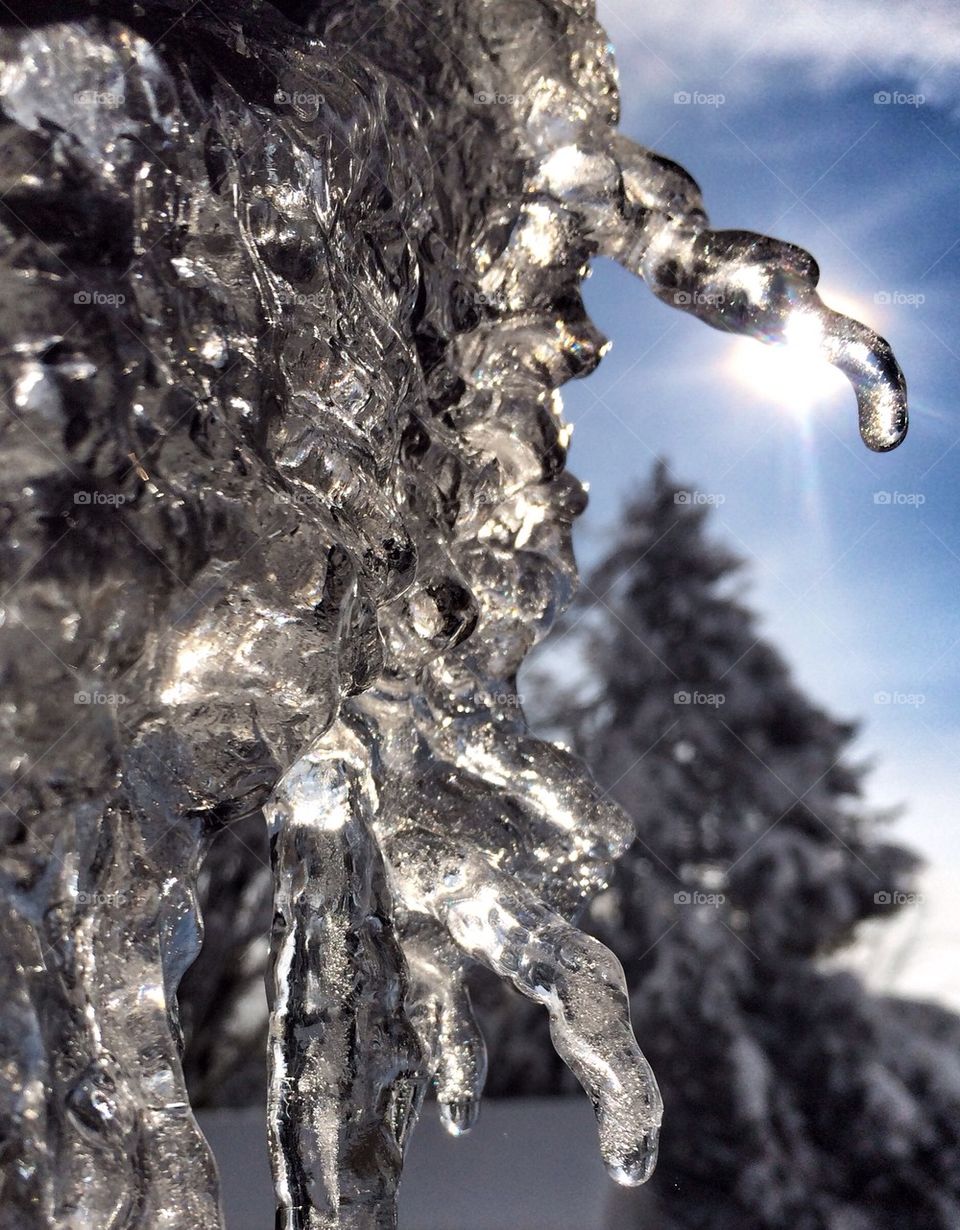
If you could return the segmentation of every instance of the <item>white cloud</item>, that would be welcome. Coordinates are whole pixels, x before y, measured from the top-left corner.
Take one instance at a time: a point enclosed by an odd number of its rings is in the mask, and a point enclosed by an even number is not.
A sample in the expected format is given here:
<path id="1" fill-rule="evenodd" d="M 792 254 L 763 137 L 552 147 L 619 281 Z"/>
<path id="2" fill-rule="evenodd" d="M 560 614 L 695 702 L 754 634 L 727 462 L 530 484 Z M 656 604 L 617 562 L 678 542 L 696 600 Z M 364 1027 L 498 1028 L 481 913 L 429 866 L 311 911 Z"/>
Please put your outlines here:
<path id="1" fill-rule="evenodd" d="M 766 0 L 726 0 L 722 3 L 706 3 L 702 0 L 674 0 L 654 5 L 638 5 L 635 0 L 599 0 L 598 13 L 613 41 L 625 80 L 628 65 L 631 90 L 647 81 L 674 81 L 677 88 L 688 88 L 723 77 L 735 67 L 780 69 L 787 63 L 820 84 L 835 83 L 844 79 L 872 81 L 876 90 L 907 81 L 934 102 L 957 103 L 957 71 L 960 66 L 960 25 L 954 0 L 790 0 L 775 5 Z"/>

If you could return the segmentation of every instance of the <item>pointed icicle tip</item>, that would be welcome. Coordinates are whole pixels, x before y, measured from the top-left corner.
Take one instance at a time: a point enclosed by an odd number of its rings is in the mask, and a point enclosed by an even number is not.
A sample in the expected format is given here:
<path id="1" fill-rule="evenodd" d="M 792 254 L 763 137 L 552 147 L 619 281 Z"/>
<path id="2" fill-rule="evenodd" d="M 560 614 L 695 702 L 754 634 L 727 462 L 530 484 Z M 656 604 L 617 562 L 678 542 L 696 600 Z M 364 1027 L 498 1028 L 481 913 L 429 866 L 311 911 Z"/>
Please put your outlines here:
<path id="1" fill-rule="evenodd" d="M 901 444 L 908 431 L 908 414 L 906 380 L 888 342 L 863 324 L 825 308 L 823 318 L 823 349 L 827 359 L 847 376 L 855 390 L 858 404 L 860 434 L 867 447 L 876 452 L 887 452 Z"/>

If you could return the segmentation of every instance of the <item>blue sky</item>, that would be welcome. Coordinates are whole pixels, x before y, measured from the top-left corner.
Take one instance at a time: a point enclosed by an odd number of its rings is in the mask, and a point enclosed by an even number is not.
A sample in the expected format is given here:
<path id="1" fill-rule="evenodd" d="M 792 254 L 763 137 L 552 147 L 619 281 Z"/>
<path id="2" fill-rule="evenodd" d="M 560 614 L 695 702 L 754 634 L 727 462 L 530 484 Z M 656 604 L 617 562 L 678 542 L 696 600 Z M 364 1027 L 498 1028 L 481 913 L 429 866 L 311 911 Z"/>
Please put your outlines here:
<path id="1" fill-rule="evenodd" d="M 873 456 L 859 442 L 854 394 L 842 379 L 824 385 L 810 414 L 800 413 L 774 387 L 763 388 L 761 345 L 729 338 L 657 303 L 641 283 L 607 262 L 598 263 L 586 288 L 587 308 L 614 345 L 595 376 L 563 390 L 567 416 L 575 425 L 570 467 L 591 485 L 591 505 L 577 533 L 582 568 L 595 562 L 624 499 L 661 453 L 686 484 L 722 499 L 713 518 L 714 532 L 751 561 L 748 599 L 810 693 L 840 715 L 863 719 L 857 752 L 876 761 L 868 792 L 872 803 L 908 805 L 898 832 L 935 863 L 960 866 L 960 827 L 956 822 L 960 758 L 960 534 L 957 293 L 960 288 L 960 21 L 947 4 L 732 0 L 722 5 L 680 0 L 654 8 L 623 0 L 600 1 L 600 15 L 618 51 L 625 133 L 683 164 L 701 184 L 713 225 L 766 232 L 809 249 L 819 261 L 823 299 L 871 325 L 890 340 L 907 375 L 912 415 L 910 436 L 893 455 Z M 719 105 L 674 102 L 679 91 L 724 97 Z"/>

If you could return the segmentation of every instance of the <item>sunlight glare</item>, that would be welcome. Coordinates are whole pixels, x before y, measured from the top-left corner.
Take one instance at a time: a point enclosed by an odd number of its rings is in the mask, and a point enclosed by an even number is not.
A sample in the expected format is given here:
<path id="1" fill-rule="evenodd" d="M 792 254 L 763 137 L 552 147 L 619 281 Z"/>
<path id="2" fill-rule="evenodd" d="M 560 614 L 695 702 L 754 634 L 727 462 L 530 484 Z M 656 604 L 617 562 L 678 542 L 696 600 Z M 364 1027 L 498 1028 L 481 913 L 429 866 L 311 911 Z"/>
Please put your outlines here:
<path id="1" fill-rule="evenodd" d="M 824 358 L 821 352 L 821 326 L 816 317 L 809 312 L 797 311 L 786 326 L 784 343 L 768 344 L 745 338 L 734 339 L 727 369 L 740 384 L 756 395 L 757 399 L 768 405 L 772 403 L 782 407 L 802 422 L 807 422 L 815 411 L 829 404 L 836 404 L 838 396 L 850 396 L 850 389 L 846 378 Z"/>

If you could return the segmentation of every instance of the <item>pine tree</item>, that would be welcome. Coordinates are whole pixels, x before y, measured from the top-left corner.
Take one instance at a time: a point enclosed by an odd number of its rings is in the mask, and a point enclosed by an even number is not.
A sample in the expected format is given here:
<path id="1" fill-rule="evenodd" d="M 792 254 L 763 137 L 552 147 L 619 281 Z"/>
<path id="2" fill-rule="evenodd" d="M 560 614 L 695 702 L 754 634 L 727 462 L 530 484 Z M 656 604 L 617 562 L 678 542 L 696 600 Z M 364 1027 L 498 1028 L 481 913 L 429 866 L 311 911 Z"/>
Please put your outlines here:
<path id="1" fill-rule="evenodd" d="M 860 768 L 849 760 L 855 726 L 834 719 L 800 692 L 781 656 L 758 633 L 755 619 L 736 594 L 741 564 L 707 535 L 708 505 L 672 482 L 661 463 L 647 489 L 628 508 L 614 546 L 587 582 L 546 660 L 526 686 L 551 733 L 565 738 L 590 764 L 600 783 L 635 818 L 638 836 L 587 923 L 625 962 L 639 1037 L 661 1080 L 666 1108 L 661 1164 L 648 1193 L 624 1199 L 618 1223 L 692 1230 L 945 1230 L 960 1227 L 960 1022 L 935 1008 L 870 996 L 850 973 L 828 972 L 820 958 L 848 941 L 857 922 L 885 911 L 909 888 L 916 861 L 906 850 L 880 839 L 881 818 L 863 807 Z M 494 1092 L 550 1092 L 565 1087 L 558 1065 L 545 1063 L 539 1018 L 503 1001 L 482 978 L 476 990 L 493 1044 Z M 573 674 L 572 687 L 555 681 Z"/>

